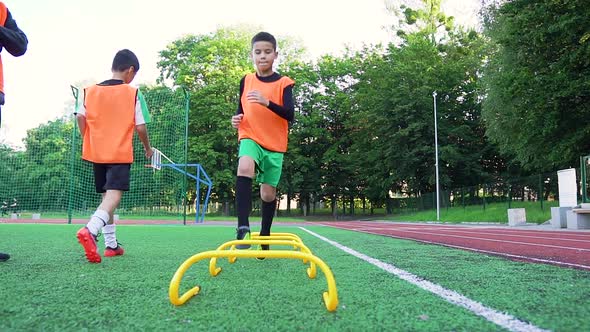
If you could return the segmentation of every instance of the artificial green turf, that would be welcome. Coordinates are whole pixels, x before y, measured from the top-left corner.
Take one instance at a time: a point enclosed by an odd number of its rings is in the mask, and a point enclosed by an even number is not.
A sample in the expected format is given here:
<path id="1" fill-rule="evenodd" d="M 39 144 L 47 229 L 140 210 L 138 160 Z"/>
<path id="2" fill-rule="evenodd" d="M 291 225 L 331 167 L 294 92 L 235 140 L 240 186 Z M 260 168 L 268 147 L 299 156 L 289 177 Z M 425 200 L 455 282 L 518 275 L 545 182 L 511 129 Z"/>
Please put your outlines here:
<path id="1" fill-rule="evenodd" d="M 318 277 L 312 281 L 306 277 L 304 265 L 299 261 L 284 259 L 267 260 L 239 259 L 234 265 L 221 258 L 218 264 L 224 269 L 218 277 L 208 276 L 208 261 L 201 261 L 188 271 L 181 285 L 182 292 L 199 283 L 203 288 L 201 293 L 180 308 L 171 305 L 168 298 L 169 282 L 174 272 L 184 260 L 201 251 L 212 250 L 233 237 L 233 227 L 197 226 L 118 226 L 118 237 L 127 250 L 124 256 L 104 259 L 102 264 L 87 263 L 75 238 L 76 225 L 36 225 L 0 224 L 0 251 L 9 251 L 13 257 L 0 265 L 0 331 L 43 330 L 167 330 L 246 331 L 250 330 L 357 331 L 377 330 L 426 331 L 493 331 L 502 329 L 486 320 L 395 277 L 312 236 L 296 227 L 274 227 L 273 231 L 285 231 L 299 234 L 310 249 L 330 266 L 335 276 L 339 294 L 339 309 L 333 313 L 327 312 L 320 296 L 328 288 L 323 274 L 318 268 Z M 589 273 L 543 265 L 518 263 L 458 250 L 316 226 L 310 229 L 368 255 L 379 258 L 461 293 L 494 308 L 543 327 L 558 330 L 588 330 L 588 307 Z"/>
<path id="2" fill-rule="evenodd" d="M 498 311 L 508 313 L 522 320 L 543 328 L 559 331 L 590 331 L 590 272 L 586 271 L 543 264 L 511 261 L 503 258 L 433 245 L 423 244 L 408 240 L 396 240 L 386 237 L 328 228 L 310 227 L 307 228 L 349 247 L 400 268 L 466 296 Z M 320 248 L 326 245 L 320 240 L 308 239 L 307 244 Z"/>

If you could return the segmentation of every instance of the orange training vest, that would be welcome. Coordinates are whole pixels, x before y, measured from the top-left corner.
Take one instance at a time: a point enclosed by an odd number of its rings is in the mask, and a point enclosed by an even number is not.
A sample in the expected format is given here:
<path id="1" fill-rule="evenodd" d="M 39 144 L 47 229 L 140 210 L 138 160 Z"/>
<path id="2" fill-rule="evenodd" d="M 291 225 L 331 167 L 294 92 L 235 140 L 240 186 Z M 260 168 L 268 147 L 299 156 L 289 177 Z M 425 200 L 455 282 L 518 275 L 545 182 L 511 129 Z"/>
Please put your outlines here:
<path id="1" fill-rule="evenodd" d="M 274 82 L 261 82 L 254 73 L 245 76 L 243 94 L 242 92 L 241 102 L 244 114 L 238 130 L 239 140 L 246 138 L 251 139 L 267 150 L 278 152 L 286 152 L 288 140 L 288 121 L 275 113 L 266 107 L 257 103 L 249 102 L 246 97 L 248 92 L 252 90 L 258 90 L 269 100 L 279 105 L 283 106 L 283 92 L 285 87 L 295 84 L 293 80 L 285 76 Z"/>
<path id="2" fill-rule="evenodd" d="M 0 26 L 4 26 L 8 15 L 8 11 L 6 5 L 2 2 L 0 2 Z M 3 68 L 1 56 L 0 54 L 0 92 L 4 92 L 4 85 Z"/>
<path id="3" fill-rule="evenodd" d="M 126 84 L 109 85 L 95 85 L 85 89 L 86 127 L 83 140 L 82 159 L 96 163 L 133 163 L 133 149 L 132 145 L 135 122 L 135 109 L 137 89 Z"/>

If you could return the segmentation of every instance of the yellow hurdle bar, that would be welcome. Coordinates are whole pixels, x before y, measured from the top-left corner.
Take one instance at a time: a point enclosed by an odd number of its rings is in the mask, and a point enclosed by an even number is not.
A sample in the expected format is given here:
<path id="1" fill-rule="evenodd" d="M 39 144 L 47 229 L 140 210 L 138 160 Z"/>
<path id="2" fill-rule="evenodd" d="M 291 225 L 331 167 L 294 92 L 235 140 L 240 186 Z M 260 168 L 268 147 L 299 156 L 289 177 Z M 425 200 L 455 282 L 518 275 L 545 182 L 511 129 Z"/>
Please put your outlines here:
<path id="1" fill-rule="evenodd" d="M 200 292 L 200 286 L 196 286 L 189 290 L 179 297 L 179 286 L 184 274 L 192 265 L 201 260 L 214 257 L 221 258 L 237 257 L 242 258 L 254 258 L 258 257 L 271 258 L 280 258 L 305 259 L 319 266 L 326 278 L 328 285 L 328 291 L 323 293 L 323 300 L 328 311 L 335 311 L 338 304 L 337 290 L 334 277 L 330 269 L 322 260 L 315 256 L 310 254 L 296 251 L 271 250 L 267 251 L 241 250 L 216 250 L 202 252 L 191 257 L 182 263 L 175 273 L 170 283 L 169 292 L 169 296 L 171 303 L 178 306 L 183 304 L 191 298 Z"/>
<path id="2" fill-rule="evenodd" d="M 301 238 L 294 234 L 288 233 L 273 233 L 269 236 L 263 236 L 259 235 L 259 232 L 252 232 L 251 235 L 251 239 L 254 240 L 268 239 L 277 240 L 290 240 L 303 244 L 303 242 Z M 297 246 L 293 246 L 293 249 L 297 249 Z"/>
<path id="3" fill-rule="evenodd" d="M 276 239 L 291 239 L 296 241 L 297 242 L 303 243 L 303 242 L 300 237 L 295 234 L 291 233 L 271 233 L 269 237 Z M 259 232 L 251 232 L 251 239 L 255 239 L 259 237 L 264 237 L 259 234 Z"/>
<path id="4" fill-rule="evenodd" d="M 259 245 L 263 244 L 276 245 L 291 245 L 300 249 L 301 252 L 313 255 L 309 249 L 302 243 L 286 240 L 279 240 L 261 239 L 264 238 L 259 236 L 260 240 L 235 240 L 226 242 L 216 249 L 218 251 L 223 250 L 229 247 L 231 252 L 242 252 L 243 250 L 234 249 L 236 245 L 241 244 Z M 209 271 L 212 276 L 216 276 L 223 270 L 219 267 L 216 267 L 217 257 L 212 257 L 209 266 Z M 307 273 L 310 279 L 316 278 L 316 265 L 311 261 Z M 228 257 L 229 263 L 234 263 L 238 257 L 234 255 Z M 263 252 L 276 251 L 278 250 L 251 250 L 257 253 Z M 308 260 L 307 259 L 303 259 L 304 264 L 307 264 Z M 254 257 L 265 257 L 262 255 L 258 255 Z M 244 249 L 249 250 L 251 249 Z"/>
<path id="5" fill-rule="evenodd" d="M 291 236 L 287 236 L 289 233 L 280 233 L 283 234 L 288 234 L 286 235 L 282 235 L 260 236 L 255 233 L 251 236 L 251 240 L 286 240 L 293 242 L 285 245 L 291 246 L 295 249 L 301 249 L 301 245 L 308 249 L 307 250 L 308 253 L 312 254 L 310 250 L 304 245 L 300 238 Z M 234 263 L 236 260 L 236 258 L 229 257 L 229 263 Z M 235 245 L 239 244 L 245 242 L 235 243 L 236 244 L 231 246 L 231 250 L 235 249 Z M 273 244 L 267 241 L 260 244 Z M 307 260 L 303 260 L 303 264 L 307 264 Z M 243 250 L 251 250 L 249 249 L 240 249 Z M 248 241 L 246 240 L 239 240 L 242 241 Z M 279 243 L 274 243 L 277 244 Z"/>

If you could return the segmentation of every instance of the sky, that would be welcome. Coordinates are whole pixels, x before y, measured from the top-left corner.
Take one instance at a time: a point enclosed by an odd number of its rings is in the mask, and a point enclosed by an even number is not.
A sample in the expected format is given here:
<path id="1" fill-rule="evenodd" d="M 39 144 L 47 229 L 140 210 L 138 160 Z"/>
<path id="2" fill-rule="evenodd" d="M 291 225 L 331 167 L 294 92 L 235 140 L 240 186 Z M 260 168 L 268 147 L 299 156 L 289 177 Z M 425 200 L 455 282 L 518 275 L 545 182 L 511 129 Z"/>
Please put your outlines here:
<path id="1" fill-rule="evenodd" d="M 105 0 L 97 1 L 75 0 L 4 0 L 13 17 L 30 40 L 26 55 L 14 59 L 6 50 L 1 52 L 4 69 L 6 103 L 2 108 L 2 127 L 0 131 L 0 143 L 21 147 L 27 130 L 62 116 L 73 99 L 70 85 L 85 82 L 99 82 L 111 77 L 110 67 L 114 54 L 121 49 L 128 48 L 138 55 L 141 68 L 132 84 L 154 84 L 159 73 L 156 67 L 159 51 L 164 50 L 169 43 L 188 34 L 206 34 L 215 31 L 218 27 L 242 24 L 254 25 L 277 36 L 290 36 L 301 40 L 313 59 L 325 54 L 339 54 L 347 45 L 353 48 L 391 40 L 391 35 L 385 27 L 391 25 L 394 19 L 386 10 L 384 0 L 301 0 L 295 1 L 275 0 L 222 0 L 208 1 L 186 0 Z M 480 0 L 443 0 L 443 12 L 454 16 L 458 24 L 470 27 L 476 26 Z"/>

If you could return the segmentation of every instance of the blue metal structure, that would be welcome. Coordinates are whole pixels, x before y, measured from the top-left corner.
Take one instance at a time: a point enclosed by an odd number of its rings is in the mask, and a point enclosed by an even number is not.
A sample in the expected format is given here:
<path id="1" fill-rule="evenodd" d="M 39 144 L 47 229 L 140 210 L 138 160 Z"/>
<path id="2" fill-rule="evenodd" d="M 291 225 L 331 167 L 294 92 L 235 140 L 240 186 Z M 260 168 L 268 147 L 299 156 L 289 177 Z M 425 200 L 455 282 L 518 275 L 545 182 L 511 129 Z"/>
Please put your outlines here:
<path id="1" fill-rule="evenodd" d="M 195 223 L 203 223 L 204 221 L 206 211 L 210 196 L 212 186 L 212 182 L 207 174 L 201 164 L 182 164 L 171 163 L 167 164 L 157 164 L 153 166 L 160 167 L 168 167 L 173 169 L 195 180 L 196 182 L 196 198 L 195 202 L 196 208 L 196 218 Z M 201 184 L 207 185 L 207 191 L 204 202 L 202 209 L 201 207 L 200 200 L 200 196 Z M 192 174 L 181 168 L 196 167 L 195 174 Z"/>

